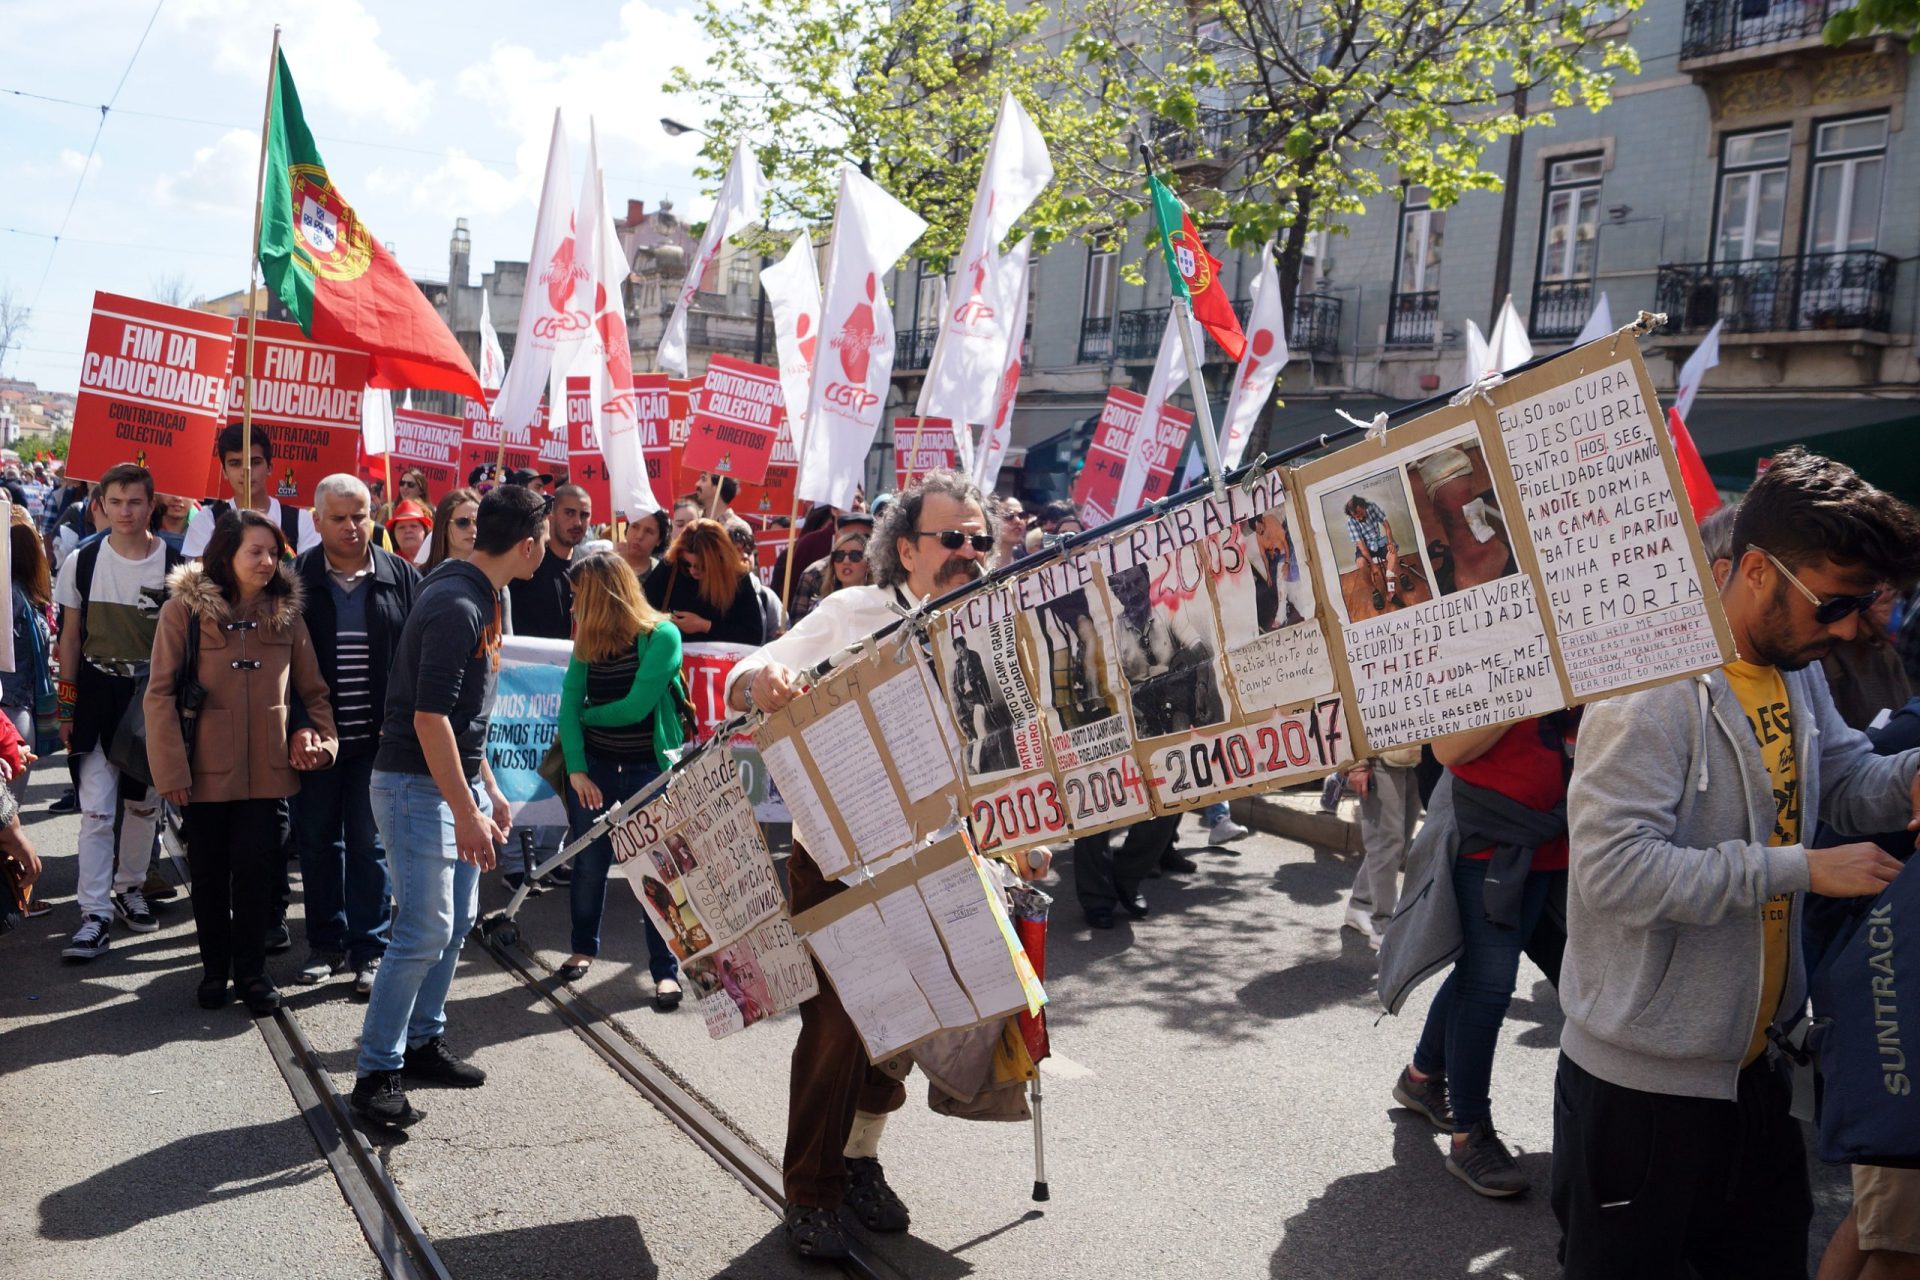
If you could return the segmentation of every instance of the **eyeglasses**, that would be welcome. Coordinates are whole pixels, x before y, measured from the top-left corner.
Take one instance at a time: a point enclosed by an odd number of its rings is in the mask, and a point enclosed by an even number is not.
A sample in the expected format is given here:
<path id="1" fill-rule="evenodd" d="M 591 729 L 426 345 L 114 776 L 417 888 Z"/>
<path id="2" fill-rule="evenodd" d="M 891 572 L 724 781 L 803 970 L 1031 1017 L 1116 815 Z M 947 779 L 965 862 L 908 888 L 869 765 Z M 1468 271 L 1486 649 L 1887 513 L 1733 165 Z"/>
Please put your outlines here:
<path id="1" fill-rule="evenodd" d="M 1820 596 L 1803 583 L 1789 568 L 1770 552 L 1753 544 L 1748 544 L 1748 551 L 1758 551 L 1814 606 L 1814 620 L 1824 626 L 1830 626 L 1857 612 L 1863 613 L 1874 605 L 1883 593 L 1879 587 L 1862 594 L 1842 594 L 1823 601 Z"/>
<path id="2" fill-rule="evenodd" d="M 958 530 L 945 530 L 936 532 L 916 531 L 913 536 L 917 539 L 922 538 L 936 538 L 942 547 L 951 551 L 956 551 L 969 544 L 975 552 L 985 554 L 992 550 L 993 540 L 990 535 L 983 533 L 968 534 Z"/>
<path id="3" fill-rule="evenodd" d="M 472 527 L 475 523 L 475 517 L 455 517 L 450 521 L 453 527 L 464 531 Z"/>
<path id="4" fill-rule="evenodd" d="M 831 563 L 838 565 L 844 562 L 861 563 L 866 559 L 866 553 L 864 549 L 834 550 L 830 556 Z"/>
<path id="5" fill-rule="evenodd" d="M 418 490 L 419 486 L 418 483 L 410 480 L 403 480 L 397 483 L 399 488 Z"/>

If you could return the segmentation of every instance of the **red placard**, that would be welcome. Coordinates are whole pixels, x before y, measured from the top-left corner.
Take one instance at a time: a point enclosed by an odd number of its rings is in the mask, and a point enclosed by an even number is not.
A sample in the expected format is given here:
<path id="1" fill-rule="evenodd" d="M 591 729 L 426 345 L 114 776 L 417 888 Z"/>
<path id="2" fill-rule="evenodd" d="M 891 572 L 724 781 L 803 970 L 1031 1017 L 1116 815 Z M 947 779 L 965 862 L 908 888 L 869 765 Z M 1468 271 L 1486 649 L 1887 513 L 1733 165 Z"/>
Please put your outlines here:
<path id="1" fill-rule="evenodd" d="M 114 465 L 132 461 L 150 469 L 159 492 L 198 496 L 203 492 L 208 463 L 226 403 L 233 356 L 233 323 L 227 318 L 97 291 L 82 364 L 66 473 L 92 480 Z"/>
<path id="2" fill-rule="evenodd" d="M 408 468 L 419 468 L 425 476 L 430 494 L 441 494 L 465 484 L 465 472 L 460 463 L 465 424 L 462 419 L 416 410 L 396 408 L 393 421 L 393 446 L 390 453 L 395 480 Z"/>
<path id="3" fill-rule="evenodd" d="M 314 343 L 294 324 L 262 320 L 254 339 L 253 425 L 266 430 L 273 445 L 268 484 L 270 496 L 289 506 L 310 507 L 314 488 L 325 476 L 356 470 L 362 429 L 361 406 L 370 360 L 366 353 Z M 216 457 L 204 494 L 231 502 L 234 494 Z M 226 423 L 241 421 L 243 380 L 236 369 L 232 379 Z M 243 362 L 247 348 L 246 325 L 236 324 L 235 363 Z"/>
<path id="4" fill-rule="evenodd" d="M 1125 388 L 1111 387 L 1084 465 L 1071 495 L 1088 526 L 1104 523 L 1120 513 L 1113 510 L 1145 404 L 1144 397 Z M 1155 439 L 1148 444 L 1148 471 L 1141 494 L 1142 506 L 1170 493 L 1176 463 L 1192 425 L 1193 414 L 1164 404 L 1157 419 Z"/>
<path id="5" fill-rule="evenodd" d="M 691 478 L 682 474 L 684 453 L 690 436 L 695 399 L 700 382 L 694 379 L 669 379 L 668 439 L 668 460 L 666 474 L 671 485 L 679 489 L 674 498 L 692 490 Z M 661 505 L 670 508 L 672 504 L 669 500 Z"/>
<path id="6" fill-rule="evenodd" d="M 652 491 L 659 505 L 670 511 L 676 496 L 671 441 L 671 396 L 669 375 L 662 373 L 640 373 L 634 375 L 636 415 L 644 462 Z M 570 377 L 568 381 L 569 406 L 574 405 L 576 384 L 587 384 L 589 379 Z M 602 488 L 607 487 L 602 473 Z"/>
<path id="7" fill-rule="evenodd" d="M 595 427 L 593 381 L 592 375 L 570 375 L 565 379 L 566 467 L 570 483 L 577 484 L 586 490 L 596 510 L 611 512 L 612 507 L 609 477 Z M 640 420 L 644 440 L 648 420 L 643 409 Z M 653 460 L 650 452 L 647 456 L 650 473 Z M 643 405 L 646 397 L 643 393 L 640 398 Z M 660 393 L 664 400 L 664 386 Z"/>
<path id="8" fill-rule="evenodd" d="M 718 354 L 711 358 L 694 411 L 691 432 L 681 465 L 691 470 L 733 477 L 743 484 L 758 484 L 766 473 L 785 409 L 778 370 Z"/>
<path id="9" fill-rule="evenodd" d="M 896 459 L 896 490 L 903 491 L 931 470 L 952 468 L 957 463 L 951 422 L 947 418 L 895 418 L 894 427 L 894 444 Z"/>
<path id="10" fill-rule="evenodd" d="M 464 403 L 463 441 L 459 465 L 463 478 L 477 466 L 493 467 L 502 458 L 501 443 L 502 430 L 498 420 L 491 416 L 489 407 L 468 398 Z M 539 472 L 552 470 L 550 466 L 539 465 L 549 427 L 547 407 L 543 400 L 537 420 L 530 429 L 524 427 L 507 433 L 504 464 L 507 469 L 525 469 Z M 490 398 L 497 393 L 488 392 Z"/>
<path id="11" fill-rule="evenodd" d="M 734 504 L 734 510 L 759 532 L 774 527 L 772 521 L 801 518 L 812 504 L 795 502 L 798 468 L 798 453 L 791 436 L 791 419 L 783 419 L 767 472 L 761 484 L 743 492 Z M 781 537 L 786 536 L 783 524 L 777 529 Z"/>

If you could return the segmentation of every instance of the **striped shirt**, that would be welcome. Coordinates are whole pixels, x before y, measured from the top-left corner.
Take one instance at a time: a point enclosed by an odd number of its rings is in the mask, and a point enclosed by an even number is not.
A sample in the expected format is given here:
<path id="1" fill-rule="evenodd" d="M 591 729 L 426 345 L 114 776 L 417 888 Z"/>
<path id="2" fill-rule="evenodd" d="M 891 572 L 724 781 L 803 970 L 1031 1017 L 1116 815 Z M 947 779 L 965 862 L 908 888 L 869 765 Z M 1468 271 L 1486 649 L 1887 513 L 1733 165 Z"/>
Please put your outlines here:
<path id="1" fill-rule="evenodd" d="M 590 754 L 599 758 L 627 763 L 653 764 L 655 760 L 650 716 L 636 723 L 618 726 L 583 726 L 585 746 Z M 619 702 L 631 692 L 638 672 L 639 654 L 637 647 L 628 647 L 616 657 L 588 664 L 586 706 L 590 707 Z"/>
<path id="2" fill-rule="evenodd" d="M 362 575 L 351 592 L 342 588 L 337 577 L 329 574 L 328 589 L 332 593 L 336 615 L 336 676 L 332 692 L 332 703 L 339 740 L 344 743 L 370 742 L 377 736 L 379 724 L 372 698 L 367 610 L 372 574 Z"/>

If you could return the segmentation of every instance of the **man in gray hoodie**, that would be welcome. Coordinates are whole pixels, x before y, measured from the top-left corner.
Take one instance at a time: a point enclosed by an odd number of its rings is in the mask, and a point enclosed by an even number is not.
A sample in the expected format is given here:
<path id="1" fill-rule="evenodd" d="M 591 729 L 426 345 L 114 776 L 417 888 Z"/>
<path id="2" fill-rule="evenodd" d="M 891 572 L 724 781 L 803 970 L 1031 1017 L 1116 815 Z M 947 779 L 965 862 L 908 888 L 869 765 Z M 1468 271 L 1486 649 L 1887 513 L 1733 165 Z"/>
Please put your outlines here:
<path id="1" fill-rule="evenodd" d="M 1843 466 L 1795 447 L 1780 453 L 1743 502 L 1733 529 L 1731 571 L 1721 593 L 1739 660 L 1706 674 L 1589 707 L 1568 800 L 1571 853 L 1567 942 L 1559 994 L 1566 1018 L 1556 1084 L 1552 1195 L 1567 1278 L 1805 1277 L 1811 1200 L 1799 1127 L 1789 1114 L 1790 1075 L 1777 1040 L 1801 1016 L 1807 992 L 1800 942 L 1801 902 L 1808 891 L 1835 897 L 1878 895 L 1900 865 L 1868 842 L 1816 850 L 1803 845 L 1821 817 L 1843 830 L 1920 829 L 1920 750 L 1883 758 L 1836 714 L 1817 661 L 1837 643 L 1852 638 L 1879 589 L 1920 575 L 1920 517 Z"/>

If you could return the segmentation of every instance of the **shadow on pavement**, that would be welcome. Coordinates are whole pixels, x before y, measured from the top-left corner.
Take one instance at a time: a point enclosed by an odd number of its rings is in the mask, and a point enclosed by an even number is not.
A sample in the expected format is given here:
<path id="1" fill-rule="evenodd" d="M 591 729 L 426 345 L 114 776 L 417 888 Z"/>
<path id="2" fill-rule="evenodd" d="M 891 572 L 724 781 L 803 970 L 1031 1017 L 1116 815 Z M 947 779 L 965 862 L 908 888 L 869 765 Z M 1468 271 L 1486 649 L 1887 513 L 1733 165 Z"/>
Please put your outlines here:
<path id="1" fill-rule="evenodd" d="M 458 1276 L 538 1276 L 564 1274 L 572 1280 L 614 1280 L 621 1277 L 648 1280 L 661 1274 L 660 1265 L 651 1254 L 637 1221 L 629 1215 L 613 1215 L 512 1229 L 434 1242 L 436 1251 L 451 1274 Z M 766 1270 L 729 1271 L 722 1274 L 743 1277 L 776 1274 Z"/>
<path id="2" fill-rule="evenodd" d="M 310 1133 L 301 1117 L 295 1115 L 274 1122 L 215 1130 L 182 1138 L 117 1164 L 44 1198 L 39 1205 L 40 1237 L 51 1240 L 101 1240 L 152 1220 L 219 1201 L 330 1176 L 326 1164 L 317 1161 Z"/>

